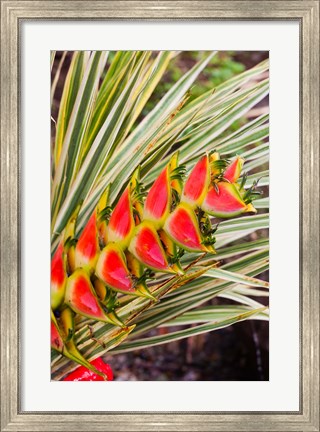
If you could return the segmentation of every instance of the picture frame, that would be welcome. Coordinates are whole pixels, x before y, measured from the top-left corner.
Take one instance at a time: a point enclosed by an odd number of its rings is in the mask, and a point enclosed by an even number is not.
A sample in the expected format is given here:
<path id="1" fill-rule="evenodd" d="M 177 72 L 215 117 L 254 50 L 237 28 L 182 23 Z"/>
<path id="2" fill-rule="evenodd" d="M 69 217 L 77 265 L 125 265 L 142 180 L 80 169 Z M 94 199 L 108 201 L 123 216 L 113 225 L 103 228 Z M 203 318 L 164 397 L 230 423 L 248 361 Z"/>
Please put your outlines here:
<path id="1" fill-rule="evenodd" d="M 1 326 L 1 431 L 18 430 L 50 431 L 57 430 L 106 430 L 121 431 L 139 430 L 144 431 L 191 430 L 195 431 L 232 430 L 280 430 L 319 431 L 319 210 L 319 7 L 319 1 L 183 1 L 45 1 L 10 1 L 1 1 Z M 19 55 L 21 39 L 20 23 L 24 20 L 55 20 L 67 19 L 82 20 L 88 19 L 129 20 L 209 20 L 298 21 L 300 28 L 300 150 L 301 157 L 300 176 L 300 257 L 301 265 L 300 288 L 300 408 L 298 412 L 178 412 L 114 412 L 108 413 L 68 412 L 64 413 L 22 412 L 20 400 L 21 361 L 20 357 L 21 237 L 20 199 L 21 195 L 21 140 L 20 133 L 21 111 L 20 77 L 21 67 Z"/>

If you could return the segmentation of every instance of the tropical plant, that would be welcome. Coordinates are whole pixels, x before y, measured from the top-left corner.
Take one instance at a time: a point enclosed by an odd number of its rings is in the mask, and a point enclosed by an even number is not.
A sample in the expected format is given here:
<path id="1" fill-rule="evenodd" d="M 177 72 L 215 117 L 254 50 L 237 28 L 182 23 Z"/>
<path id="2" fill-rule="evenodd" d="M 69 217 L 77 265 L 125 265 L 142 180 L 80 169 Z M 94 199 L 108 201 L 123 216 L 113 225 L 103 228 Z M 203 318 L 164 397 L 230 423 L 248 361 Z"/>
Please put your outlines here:
<path id="1" fill-rule="evenodd" d="M 245 115 L 268 94 L 268 79 L 262 79 L 268 69 L 267 60 L 194 98 L 189 98 L 194 84 L 216 53 L 203 53 L 201 59 L 175 83 L 148 112 L 144 112 L 171 62 L 177 58 L 178 52 L 112 52 L 112 60 L 108 62 L 108 52 L 83 52 L 63 53 L 52 81 L 52 103 L 64 61 L 71 56 L 53 129 L 51 209 L 52 221 L 51 332 L 52 358 L 52 379 L 62 379 L 80 364 L 103 376 L 90 362 L 106 353 L 110 355 L 153 346 L 212 331 L 249 319 L 268 320 L 268 308 L 259 299 L 268 296 L 268 283 L 257 277 L 268 269 L 268 238 L 249 239 L 249 235 L 268 228 L 268 198 L 259 196 L 259 188 L 268 185 L 268 113 L 249 119 Z M 165 326 L 169 329 L 166 333 L 146 338 L 147 331 Z M 225 304 L 213 305 L 207 303 L 217 297 L 227 300 Z M 238 119 L 245 119 L 243 126 L 233 130 Z M 246 174 L 239 177 L 245 159 Z M 169 330 L 181 325 L 181 330 Z"/>

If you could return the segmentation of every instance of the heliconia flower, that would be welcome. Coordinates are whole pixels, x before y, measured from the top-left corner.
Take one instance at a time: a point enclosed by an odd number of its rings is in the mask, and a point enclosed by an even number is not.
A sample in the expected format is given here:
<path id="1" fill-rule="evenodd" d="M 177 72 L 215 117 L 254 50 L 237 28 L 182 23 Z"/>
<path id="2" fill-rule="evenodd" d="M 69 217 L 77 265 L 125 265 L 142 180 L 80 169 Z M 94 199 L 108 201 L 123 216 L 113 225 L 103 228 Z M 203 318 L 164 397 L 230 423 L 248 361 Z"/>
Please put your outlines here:
<path id="1" fill-rule="evenodd" d="M 240 176 L 244 162 L 244 159 L 238 156 L 226 169 L 223 175 L 224 179 L 228 180 L 229 182 L 234 183 L 237 181 Z"/>
<path id="2" fill-rule="evenodd" d="M 135 224 L 133 216 L 133 212 L 130 194 L 130 184 L 125 190 L 119 200 L 112 213 L 109 221 L 108 230 L 108 242 L 116 242 L 121 248 L 125 249 L 128 245 L 130 241 Z"/>
<path id="3" fill-rule="evenodd" d="M 119 291 L 125 293 L 134 293 L 134 289 L 133 282 L 130 275 L 126 262 L 126 258 L 123 251 L 119 247 L 116 243 L 109 243 L 101 252 L 100 256 L 98 260 L 95 273 L 97 277 L 114 290 Z"/>
<path id="4" fill-rule="evenodd" d="M 169 265 L 158 235 L 156 230 L 151 222 L 145 221 L 136 227 L 136 228 L 128 249 L 142 264 L 154 270 L 169 273 L 175 273 L 173 269 Z"/>
<path id="5" fill-rule="evenodd" d="M 51 306 L 53 310 L 57 309 L 62 303 L 64 298 L 66 284 L 67 278 L 64 247 L 62 243 L 60 243 L 52 259 L 51 264 Z"/>
<path id="6" fill-rule="evenodd" d="M 210 170 L 209 159 L 207 155 L 205 155 L 198 161 L 192 170 L 187 179 L 182 192 L 181 202 L 186 202 L 193 208 L 200 206 L 208 190 L 210 182 Z"/>
<path id="7" fill-rule="evenodd" d="M 243 213 L 250 212 L 256 212 L 256 211 L 252 204 L 246 204 L 242 199 L 236 186 L 233 184 L 226 182 L 220 182 L 212 186 L 211 186 L 205 199 L 201 207 L 205 212 L 213 216 L 218 217 L 225 218 L 237 216 Z"/>
<path id="8" fill-rule="evenodd" d="M 91 272 L 93 271 L 99 255 L 100 249 L 99 250 L 98 232 L 96 222 L 97 220 L 96 211 L 94 211 L 87 224 L 83 230 L 76 245 L 75 250 L 75 268 L 84 268 Z"/>
<path id="9" fill-rule="evenodd" d="M 106 381 L 102 376 L 83 366 L 80 366 L 68 375 L 63 381 Z M 101 357 L 100 357 L 90 362 L 94 367 L 105 375 L 107 381 L 113 381 L 113 372 L 109 364 L 105 363 Z"/>
<path id="10" fill-rule="evenodd" d="M 190 251 L 209 251 L 204 244 L 198 224 L 197 218 L 191 207 L 186 203 L 180 203 L 168 217 L 164 226 L 164 230 L 172 240 L 183 248 Z"/>
<path id="11" fill-rule="evenodd" d="M 154 225 L 157 230 L 161 228 L 170 211 L 171 201 L 171 190 L 170 167 L 170 163 L 161 173 L 152 186 L 146 198 L 144 205 L 143 219 L 153 222 Z"/>
<path id="12" fill-rule="evenodd" d="M 106 313 L 104 311 L 100 304 L 93 287 L 88 274 L 84 269 L 77 269 L 68 279 L 66 288 L 65 303 L 75 312 L 92 319 L 118 325 L 120 324 L 115 322 L 113 317 Z"/>

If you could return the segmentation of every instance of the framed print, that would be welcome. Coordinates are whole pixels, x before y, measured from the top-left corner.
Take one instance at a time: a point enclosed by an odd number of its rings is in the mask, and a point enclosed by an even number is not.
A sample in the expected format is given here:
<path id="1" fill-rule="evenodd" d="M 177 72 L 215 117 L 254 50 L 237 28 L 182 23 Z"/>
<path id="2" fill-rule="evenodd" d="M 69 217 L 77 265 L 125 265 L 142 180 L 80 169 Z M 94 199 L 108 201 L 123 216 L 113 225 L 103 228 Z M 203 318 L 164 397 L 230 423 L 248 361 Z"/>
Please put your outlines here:
<path id="1" fill-rule="evenodd" d="M 37 2 L 2 1 L 1 89 L 1 430 L 306 430 L 319 430 L 319 121 L 319 2 L 146 1 Z"/>

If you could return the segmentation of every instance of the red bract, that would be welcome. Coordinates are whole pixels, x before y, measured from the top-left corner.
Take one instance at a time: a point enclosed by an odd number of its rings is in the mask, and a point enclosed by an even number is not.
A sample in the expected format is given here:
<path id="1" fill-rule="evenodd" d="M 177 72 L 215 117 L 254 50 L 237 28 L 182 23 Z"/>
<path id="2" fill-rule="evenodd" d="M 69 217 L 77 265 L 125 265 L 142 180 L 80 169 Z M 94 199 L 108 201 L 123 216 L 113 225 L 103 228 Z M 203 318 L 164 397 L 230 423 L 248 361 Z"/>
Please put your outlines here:
<path id="1" fill-rule="evenodd" d="M 129 246 L 129 251 L 142 263 L 146 266 L 150 268 L 155 270 L 164 272 L 173 273 L 173 270 L 169 266 L 166 257 L 165 253 L 162 246 L 158 235 L 155 229 L 151 223 L 145 221 L 137 226 L 133 237 L 131 242 Z"/>
<path id="2" fill-rule="evenodd" d="M 220 182 L 210 188 L 206 197 L 201 207 L 207 213 L 214 216 L 223 218 L 227 218 L 237 216 L 243 213 L 255 210 L 251 203 L 247 205 L 242 199 L 236 186 L 233 184 L 226 182 Z"/>
<path id="3" fill-rule="evenodd" d="M 85 316 L 99 320 L 104 320 L 104 314 L 102 309 L 99 304 L 98 300 L 95 294 L 88 275 L 84 270 L 78 268 L 68 279 L 66 291 L 65 302 L 69 307 L 77 313 L 79 313 Z"/>
<path id="4" fill-rule="evenodd" d="M 113 242 L 118 242 L 119 245 L 124 248 L 127 247 L 131 237 L 132 231 L 134 227 L 134 221 L 131 201 L 130 198 L 130 187 L 127 187 L 118 202 L 111 215 L 108 227 L 108 241 Z"/>
<path id="5" fill-rule="evenodd" d="M 75 262 L 76 268 L 82 267 L 88 269 L 88 271 L 92 271 L 94 269 L 98 256 L 99 250 L 98 233 L 96 223 L 96 212 L 94 212 L 88 222 L 86 226 L 80 236 L 76 246 L 75 253 Z"/>
<path id="6" fill-rule="evenodd" d="M 73 311 L 89 318 L 124 327 L 119 319 L 115 317 L 113 313 L 106 313 L 100 303 L 87 272 L 82 269 L 77 269 L 68 279 L 66 289 L 65 302 Z"/>
<path id="7" fill-rule="evenodd" d="M 194 212 L 188 204 L 184 203 L 180 203 L 176 209 L 172 212 L 168 218 L 164 227 L 165 231 L 172 240 L 183 248 L 192 251 L 207 251 L 207 250 L 203 243 L 196 216 Z"/>
<path id="8" fill-rule="evenodd" d="M 171 191 L 169 171 L 169 167 L 166 167 L 154 183 L 151 188 L 147 196 L 146 200 L 144 204 L 144 214 L 143 216 L 145 220 L 152 221 L 157 229 L 158 229 L 163 225 L 164 221 L 168 214 L 170 209 L 171 197 Z"/>
<path id="9" fill-rule="evenodd" d="M 60 306 L 64 299 L 65 289 L 67 277 L 64 258 L 64 250 L 62 242 L 58 247 L 51 262 L 51 306 L 53 310 Z"/>
<path id="10" fill-rule="evenodd" d="M 101 253 L 96 267 L 96 275 L 107 285 L 114 289 L 114 290 L 126 293 L 134 293 L 133 284 L 127 267 L 126 262 L 125 256 L 122 250 L 115 244 L 111 243 L 104 248 Z"/>
<path id="11" fill-rule="evenodd" d="M 103 377 L 97 374 L 83 366 L 80 366 L 67 376 L 63 381 L 106 381 Z M 113 381 L 113 373 L 110 365 L 104 362 L 101 357 L 90 362 L 94 367 L 105 375 L 107 381 Z"/>
<path id="12" fill-rule="evenodd" d="M 185 184 L 181 200 L 182 202 L 186 202 L 192 206 L 193 208 L 197 205 L 201 205 L 202 202 L 207 192 L 209 186 L 210 180 L 210 169 L 208 157 L 206 154 L 204 157 L 199 160 L 191 172 Z"/>

